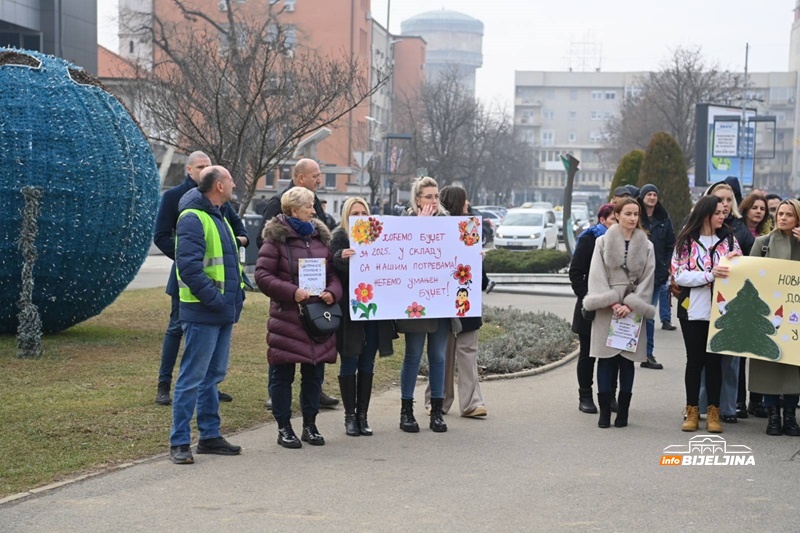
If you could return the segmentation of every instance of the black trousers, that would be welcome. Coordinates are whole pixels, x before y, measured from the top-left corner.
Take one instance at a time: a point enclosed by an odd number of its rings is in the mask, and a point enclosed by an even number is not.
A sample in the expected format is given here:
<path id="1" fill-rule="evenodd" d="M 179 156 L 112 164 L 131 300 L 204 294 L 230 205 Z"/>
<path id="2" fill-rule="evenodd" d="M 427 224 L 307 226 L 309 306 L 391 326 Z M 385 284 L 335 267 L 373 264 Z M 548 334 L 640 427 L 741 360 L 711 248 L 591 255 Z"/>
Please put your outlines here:
<path id="1" fill-rule="evenodd" d="M 595 364 L 595 358 L 589 357 L 591 338 L 590 334 L 584 335 L 579 333 L 579 339 L 580 345 L 579 352 L 579 356 L 577 364 L 577 376 L 580 389 L 591 389 L 593 385 L 593 376 Z"/>
<path id="2" fill-rule="evenodd" d="M 721 386 L 722 382 L 721 358 L 719 354 L 710 353 L 706 351 L 706 344 L 709 326 L 709 321 L 705 321 L 680 319 L 681 327 L 687 354 L 685 377 L 686 401 L 687 405 L 698 406 L 702 371 L 705 370 L 708 405 L 719 407 Z"/>

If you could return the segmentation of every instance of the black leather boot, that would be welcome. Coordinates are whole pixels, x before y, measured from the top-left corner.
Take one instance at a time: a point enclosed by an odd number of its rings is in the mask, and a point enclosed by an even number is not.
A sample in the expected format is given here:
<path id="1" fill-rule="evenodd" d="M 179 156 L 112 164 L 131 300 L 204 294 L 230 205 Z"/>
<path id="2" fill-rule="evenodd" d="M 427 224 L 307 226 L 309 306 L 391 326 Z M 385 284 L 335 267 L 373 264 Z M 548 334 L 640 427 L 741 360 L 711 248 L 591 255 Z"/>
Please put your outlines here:
<path id="1" fill-rule="evenodd" d="M 435 432 L 447 432 L 447 426 L 443 419 L 443 398 L 431 398 L 431 406 L 430 421 L 429 428 Z"/>
<path id="2" fill-rule="evenodd" d="M 610 428 L 611 408 L 611 403 L 612 393 L 597 393 L 598 400 L 599 412 L 598 427 L 603 428 Z"/>
<path id="3" fill-rule="evenodd" d="M 278 422 L 278 436 L 277 443 L 283 447 L 292 449 L 301 448 L 302 444 L 294 432 L 290 422 L 288 421 Z"/>
<path id="4" fill-rule="evenodd" d="M 628 417 L 630 404 L 632 396 L 632 393 L 620 392 L 619 394 L 617 415 L 613 426 L 620 428 L 628 426 Z"/>
<path id="5" fill-rule="evenodd" d="M 311 445 L 320 446 L 325 444 L 325 440 L 318 430 L 315 423 L 316 415 L 307 415 L 303 414 L 303 430 L 301 436 L 301 440 Z"/>
<path id="6" fill-rule="evenodd" d="M 800 436 L 800 427 L 797 423 L 796 416 L 796 407 L 784 407 L 783 414 L 783 433 L 788 436 Z"/>
<path id="7" fill-rule="evenodd" d="M 413 407 L 413 399 L 402 399 L 400 425 L 400 429 L 406 432 L 412 432 L 414 433 L 419 432 L 419 426 L 414 416 Z"/>
<path id="8" fill-rule="evenodd" d="M 767 435 L 775 436 L 779 436 L 783 434 L 781 423 L 781 415 L 780 408 L 776 406 L 767 406 L 768 423 L 766 431 Z"/>
<path id="9" fill-rule="evenodd" d="M 170 396 L 170 392 L 171 382 L 159 382 L 158 385 L 157 396 L 155 402 L 160 405 L 169 406 L 172 402 Z"/>
<path id="10" fill-rule="evenodd" d="M 618 411 L 617 390 L 615 385 L 614 390 L 613 388 L 610 397 L 610 408 L 611 412 L 617 413 Z"/>
<path id="11" fill-rule="evenodd" d="M 359 372 L 357 379 L 356 414 L 358 427 L 361 435 L 367 436 L 371 436 L 373 432 L 368 423 L 367 414 L 370 402 L 373 382 L 373 374 L 368 374 Z"/>
<path id="12" fill-rule="evenodd" d="M 595 414 L 598 412 L 595 403 L 594 405 L 592 390 L 591 388 L 579 388 L 579 411 L 591 414 Z"/>
<path id="13" fill-rule="evenodd" d="M 360 436 L 360 432 L 358 426 L 356 418 L 356 375 L 349 375 L 347 376 L 339 376 L 339 381 L 341 396 L 341 400 L 343 404 L 345 413 L 344 417 L 346 432 L 347 436 Z"/>

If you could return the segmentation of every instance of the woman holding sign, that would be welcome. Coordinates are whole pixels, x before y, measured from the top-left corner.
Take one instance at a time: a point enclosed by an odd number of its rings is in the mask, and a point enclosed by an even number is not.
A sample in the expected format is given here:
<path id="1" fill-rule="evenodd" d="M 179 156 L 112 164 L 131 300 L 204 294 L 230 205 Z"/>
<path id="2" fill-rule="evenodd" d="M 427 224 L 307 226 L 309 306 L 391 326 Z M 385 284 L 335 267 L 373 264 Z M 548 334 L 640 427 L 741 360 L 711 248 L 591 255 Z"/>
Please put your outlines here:
<path id="1" fill-rule="evenodd" d="M 401 370 L 401 410 L 400 429 L 406 432 L 419 432 L 419 426 L 414 416 L 413 401 L 415 386 L 426 338 L 431 396 L 430 429 L 436 432 L 447 432 L 447 426 L 443 420 L 444 380 L 447 339 L 451 331 L 450 318 L 417 318 L 396 321 L 398 331 L 405 334 L 406 348 Z M 409 207 L 403 214 L 407 216 L 447 216 L 447 212 L 440 203 L 440 196 L 437 182 L 432 177 L 421 177 L 412 182 Z"/>
<path id="2" fill-rule="evenodd" d="M 258 286 L 270 299 L 270 308 L 267 337 L 267 356 L 271 371 L 270 390 L 274 416 L 278 424 L 278 444 L 287 448 L 300 448 L 302 444 L 293 431 L 290 421 L 291 416 L 292 388 L 297 363 L 301 364 L 300 404 L 303 416 L 302 440 L 312 445 L 324 445 L 325 441 L 315 425 L 325 366 L 336 361 L 336 335 L 321 341 L 311 337 L 299 316 L 299 303 L 320 300 L 331 306 L 342 297 L 341 283 L 332 266 L 329 246 L 331 233 L 322 222 L 314 218 L 314 193 L 303 187 L 292 187 L 281 198 L 282 213 L 268 222 L 263 231 L 264 240 L 256 263 L 255 278 Z M 300 259 L 324 260 L 324 286 L 316 295 L 300 287 Z"/>
<path id="3" fill-rule="evenodd" d="M 791 436 L 800 436 L 800 430 L 796 418 L 796 411 L 800 397 L 800 367 L 751 358 L 750 363 L 750 391 L 764 394 L 764 402 L 768 414 L 767 435 L 777 436 L 783 434 Z M 750 255 L 789 260 L 800 261 L 800 202 L 793 200 L 783 200 L 779 205 L 776 214 L 776 229 L 767 235 L 757 238 Z M 781 397 L 783 401 L 783 419 L 781 422 Z"/>
<path id="4" fill-rule="evenodd" d="M 373 432 L 368 423 L 367 414 L 371 396 L 376 352 L 383 356 L 393 355 L 392 339 L 396 337 L 392 320 L 359 320 L 355 321 L 350 319 L 350 301 L 353 297 L 349 287 L 350 258 L 356 253 L 350 246 L 349 227 L 349 216 L 370 216 L 370 211 L 364 198 L 354 197 L 345 201 L 342 209 L 341 224 L 334 230 L 331 242 L 331 252 L 333 256 L 333 264 L 339 276 L 343 289 L 341 303 L 344 319 L 337 335 L 337 347 L 341 357 L 339 379 L 340 387 L 345 413 L 345 427 L 347 436 L 371 436 Z"/>
<path id="5" fill-rule="evenodd" d="M 655 256 L 653 246 L 640 223 L 640 206 L 634 198 L 622 198 L 615 204 L 614 213 L 617 223 L 609 228 L 596 242 L 588 277 L 588 292 L 583 301 L 583 307 L 588 311 L 596 311 L 591 331 L 590 355 L 598 359 L 597 374 L 599 414 L 598 427 L 609 428 L 610 424 L 612 391 L 616 388 L 615 377 L 619 371 L 619 391 L 617 416 L 614 423 L 615 427 L 627 427 L 635 371 L 634 362 L 646 362 L 646 342 L 639 342 L 644 318 L 655 317 L 655 307 L 650 304 L 654 287 Z M 627 345 L 621 331 L 628 334 Z"/>
<path id="6" fill-rule="evenodd" d="M 685 420 L 682 426 L 682 431 L 697 431 L 699 424 L 699 400 L 702 375 L 704 369 L 708 403 L 706 430 L 712 433 L 723 433 L 720 421 L 720 395 L 722 384 L 722 356 L 707 351 L 707 341 L 712 300 L 712 287 L 716 278 L 725 278 L 728 274 L 728 267 L 718 265 L 721 258 L 741 255 L 741 251 L 730 227 L 724 224 L 727 212 L 723 199 L 712 194 L 701 198 L 694 207 L 686 224 L 677 237 L 671 268 L 674 279 L 681 289 L 678 299 L 678 314 L 687 354 L 685 377 L 686 401 Z"/>

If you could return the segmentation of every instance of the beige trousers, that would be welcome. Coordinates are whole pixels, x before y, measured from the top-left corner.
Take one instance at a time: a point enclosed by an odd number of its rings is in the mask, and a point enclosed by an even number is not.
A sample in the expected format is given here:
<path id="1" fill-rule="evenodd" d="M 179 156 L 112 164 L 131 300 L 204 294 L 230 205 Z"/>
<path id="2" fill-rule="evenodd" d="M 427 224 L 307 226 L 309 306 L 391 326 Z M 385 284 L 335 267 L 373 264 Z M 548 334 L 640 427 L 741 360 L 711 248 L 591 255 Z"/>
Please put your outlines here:
<path id="1" fill-rule="evenodd" d="M 457 337 L 452 334 L 448 336 L 446 355 L 443 412 L 448 413 L 454 401 L 454 370 L 457 369 L 458 375 L 459 406 L 461 415 L 468 413 L 480 406 L 486 405 L 481 392 L 477 365 L 478 345 L 478 330 L 467 332 L 462 332 Z M 426 410 L 430 405 L 430 382 L 425 391 L 425 402 Z"/>

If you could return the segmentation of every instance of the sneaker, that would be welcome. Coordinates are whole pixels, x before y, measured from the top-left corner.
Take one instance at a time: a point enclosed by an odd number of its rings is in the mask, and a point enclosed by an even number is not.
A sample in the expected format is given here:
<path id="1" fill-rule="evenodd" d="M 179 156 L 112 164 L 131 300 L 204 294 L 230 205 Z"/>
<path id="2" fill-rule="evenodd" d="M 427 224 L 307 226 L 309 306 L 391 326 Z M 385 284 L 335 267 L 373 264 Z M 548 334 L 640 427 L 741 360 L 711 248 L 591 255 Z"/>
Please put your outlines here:
<path id="1" fill-rule="evenodd" d="M 488 415 L 488 412 L 485 406 L 479 406 L 471 411 L 461 416 L 473 418 L 478 417 L 484 417 Z"/>
<path id="2" fill-rule="evenodd" d="M 663 330 L 672 331 L 676 330 L 678 328 L 676 326 L 672 325 L 670 321 L 666 321 L 662 322 L 662 328 Z"/>
<path id="3" fill-rule="evenodd" d="M 335 409 L 339 404 L 339 400 L 336 398 L 328 395 L 321 391 L 320 398 L 320 407 L 331 409 Z"/>
<path id="4" fill-rule="evenodd" d="M 191 445 L 185 444 L 184 445 L 172 446 L 170 448 L 170 457 L 171 461 L 175 464 L 193 464 L 194 461 L 190 446 Z"/>
<path id="5" fill-rule="evenodd" d="M 241 452 L 241 446 L 230 444 L 224 437 L 218 437 L 199 441 L 196 450 L 197 454 L 237 455 Z"/>
<path id="6" fill-rule="evenodd" d="M 234 398 L 230 395 L 221 391 L 218 391 L 218 398 L 220 402 L 232 402 Z"/>
<path id="7" fill-rule="evenodd" d="M 644 368 L 655 369 L 663 369 L 663 365 L 657 362 L 654 356 L 648 356 L 646 361 L 641 363 L 640 366 Z"/>
<path id="8" fill-rule="evenodd" d="M 491 293 L 494 288 L 496 284 L 497 283 L 493 280 L 489 280 L 488 284 L 487 285 L 486 294 L 487 294 Z"/>

